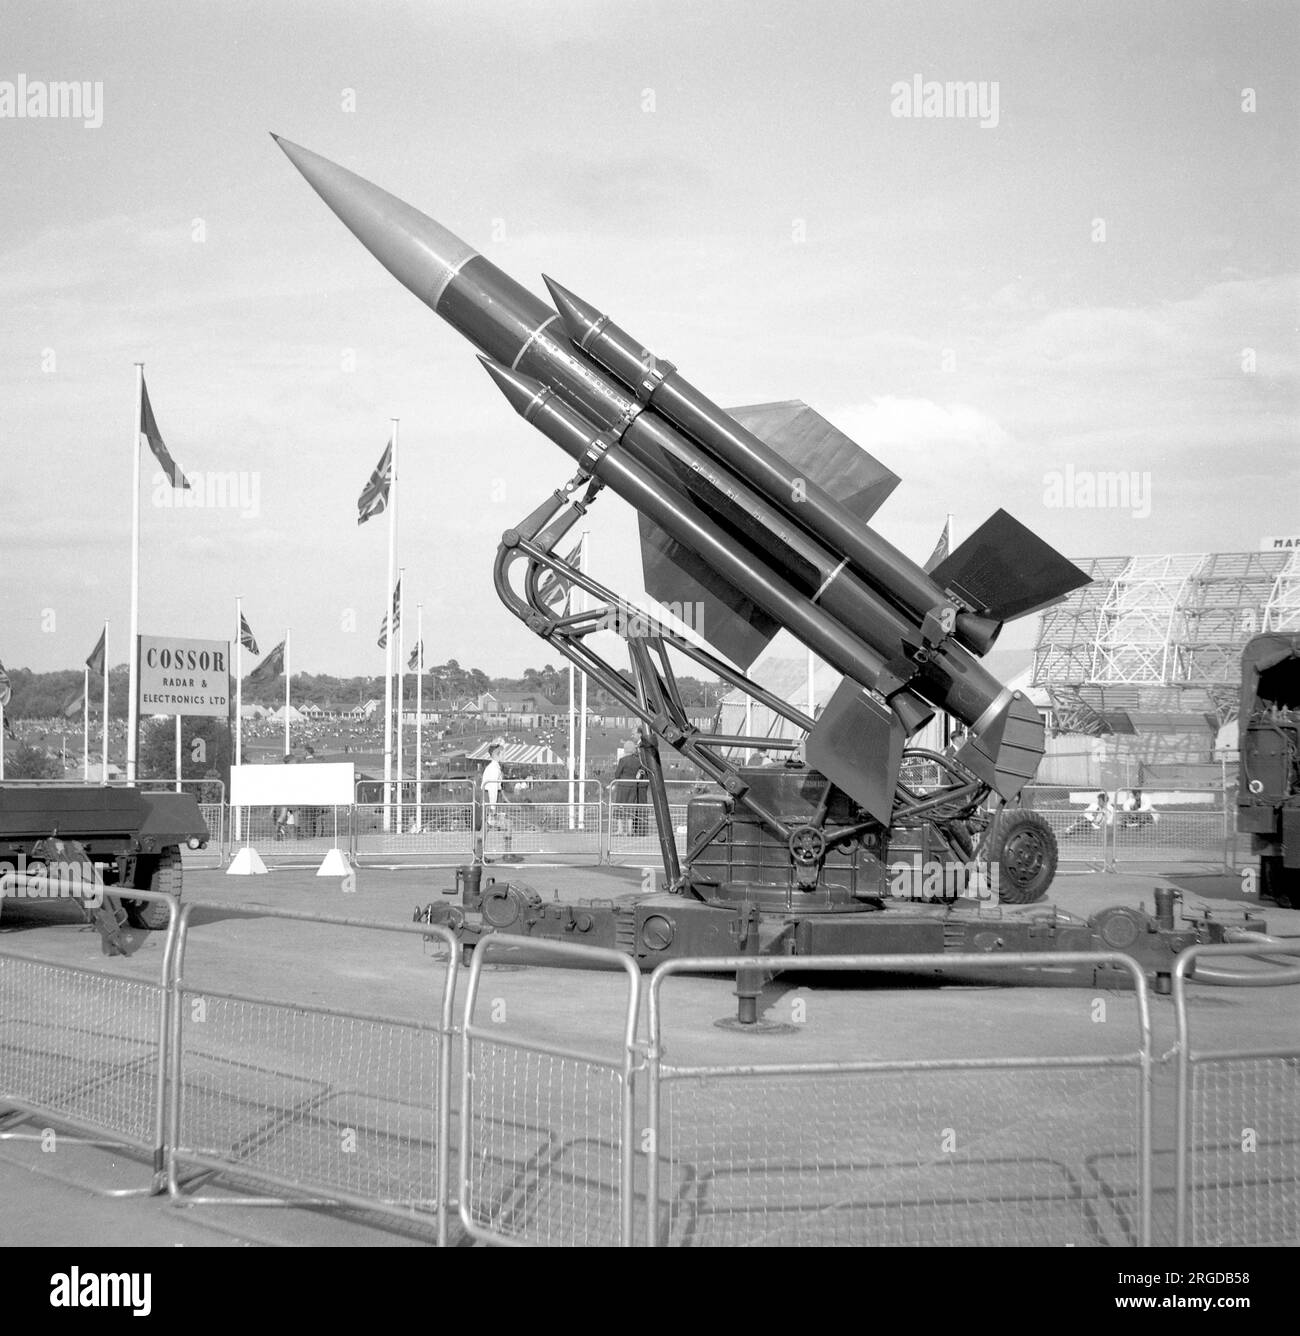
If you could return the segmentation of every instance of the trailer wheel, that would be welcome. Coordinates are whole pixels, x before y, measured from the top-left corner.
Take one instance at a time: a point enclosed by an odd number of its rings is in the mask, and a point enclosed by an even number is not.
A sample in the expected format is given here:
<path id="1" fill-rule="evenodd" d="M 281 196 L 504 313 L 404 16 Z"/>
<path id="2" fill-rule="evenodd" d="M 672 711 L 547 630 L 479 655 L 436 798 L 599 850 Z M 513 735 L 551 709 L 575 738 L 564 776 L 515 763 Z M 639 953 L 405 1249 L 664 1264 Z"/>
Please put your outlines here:
<path id="1" fill-rule="evenodd" d="M 1019 809 L 1006 809 L 995 818 L 987 845 L 987 859 L 991 868 L 995 868 L 1000 902 L 1010 904 L 1030 904 L 1042 899 L 1054 878 L 1058 861 L 1058 848 L 1055 836 L 1048 822 L 1040 814 Z"/>
<path id="2" fill-rule="evenodd" d="M 1275 900 L 1279 908 L 1300 908 L 1300 869 L 1289 869 L 1284 866 L 1282 857 L 1278 855 L 1263 855 L 1260 860 L 1260 895 Z"/>
<path id="3" fill-rule="evenodd" d="M 142 856 L 138 858 L 132 883 L 137 888 L 167 894 L 179 900 L 182 887 L 182 860 L 179 845 L 166 846 L 160 856 Z M 155 930 L 165 929 L 169 921 L 169 906 L 160 902 L 124 899 L 120 900 L 127 914 L 129 924 L 134 927 Z"/>

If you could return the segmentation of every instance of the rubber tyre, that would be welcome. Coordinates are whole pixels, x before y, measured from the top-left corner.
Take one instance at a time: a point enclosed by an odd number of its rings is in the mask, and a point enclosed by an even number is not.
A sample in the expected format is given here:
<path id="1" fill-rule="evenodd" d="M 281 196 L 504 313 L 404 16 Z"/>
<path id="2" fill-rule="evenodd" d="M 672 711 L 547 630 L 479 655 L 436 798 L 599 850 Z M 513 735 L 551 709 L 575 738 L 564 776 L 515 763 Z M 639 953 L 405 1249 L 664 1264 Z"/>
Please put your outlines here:
<path id="1" fill-rule="evenodd" d="M 996 817 L 989 838 L 986 855 L 989 866 L 997 868 L 999 901 L 1006 904 L 1029 904 L 1042 900 L 1055 875 L 1058 862 L 1058 848 L 1055 835 L 1046 819 L 1033 811 L 1005 810 Z"/>
<path id="2" fill-rule="evenodd" d="M 1260 896 L 1270 898 L 1281 908 L 1300 908 L 1300 869 L 1286 868 L 1280 855 L 1265 855 L 1260 858 Z"/>
<path id="3" fill-rule="evenodd" d="M 178 900 L 181 894 L 183 875 L 182 856 L 178 845 L 164 847 L 160 857 L 141 856 L 137 862 L 134 884 L 137 888 L 164 893 Z M 122 898 L 121 903 L 127 914 L 128 922 L 132 927 L 154 930 L 166 929 L 170 917 L 168 905 L 157 902 L 149 902 Z"/>

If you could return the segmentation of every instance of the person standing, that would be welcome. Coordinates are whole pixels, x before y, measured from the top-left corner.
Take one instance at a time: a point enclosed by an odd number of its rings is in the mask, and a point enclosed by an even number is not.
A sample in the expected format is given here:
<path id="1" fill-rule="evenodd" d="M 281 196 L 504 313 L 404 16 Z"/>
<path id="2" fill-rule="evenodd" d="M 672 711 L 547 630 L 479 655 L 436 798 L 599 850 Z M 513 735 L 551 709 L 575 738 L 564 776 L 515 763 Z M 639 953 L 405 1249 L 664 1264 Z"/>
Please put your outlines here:
<path id="1" fill-rule="evenodd" d="M 481 780 L 486 822 L 487 826 L 494 824 L 496 808 L 499 801 L 504 779 L 501 761 L 502 745 L 494 742 L 488 748 L 488 762 L 484 769 Z"/>
<path id="2" fill-rule="evenodd" d="M 633 805 L 639 801 L 637 779 L 641 772 L 634 741 L 626 741 L 620 744 L 619 756 L 614 773 L 611 794 L 611 801 L 620 814 L 615 820 L 615 834 L 627 835 L 630 824 L 628 814 L 622 809 Z"/>

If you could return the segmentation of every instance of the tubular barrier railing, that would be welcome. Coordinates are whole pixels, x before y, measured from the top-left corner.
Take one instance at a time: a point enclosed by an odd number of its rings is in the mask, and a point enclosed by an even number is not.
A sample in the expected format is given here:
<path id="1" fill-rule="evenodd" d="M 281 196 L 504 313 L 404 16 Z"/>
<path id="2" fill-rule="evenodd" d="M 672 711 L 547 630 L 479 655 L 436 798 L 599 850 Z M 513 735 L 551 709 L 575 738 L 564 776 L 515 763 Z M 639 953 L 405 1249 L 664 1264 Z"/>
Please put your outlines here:
<path id="1" fill-rule="evenodd" d="M 1300 1245 L 1300 1039 L 1293 1018 L 1250 1016 L 1249 1036 L 1258 1042 L 1272 1029 L 1275 1037 L 1245 1049 L 1198 1049 L 1194 1011 L 1189 1009 L 1188 984 L 1196 982 L 1197 966 L 1227 957 L 1249 966 L 1232 980 L 1239 986 L 1258 988 L 1300 984 L 1300 940 L 1281 944 L 1218 945 L 1194 946 L 1180 955 L 1173 972 L 1173 995 L 1178 1037 L 1175 1051 L 1177 1080 L 1175 1201 L 1177 1246 Z"/>
<path id="2" fill-rule="evenodd" d="M 462 1030 L 462 1073 L 459 1195 L 461 1223 L 473 1238 L 504 1245 L 632 1246 L 634 1239 L 634 1074 L 637 1069 L 636 1034 L 640 1009 L 641 975 L 634 961 L 620 952 L 497 935 L 480 940 L 470 961 Z M 622 972 L 626 982 L 621 1039 L 614 1056 L 591 1052 L 590 1021 L 582 1025 L 582 1048 L 510 1032 L 507 999 L 489 999 L 490 1025 L 481 1024 L 478 1008 L 486 958 L 508 954 L 527 957 L 535 964 L 598 966 Z"/>
<path id="3" fill-rule="evenodd" d="M 665 1061 L 676 1040 L 665 1034 L 663 986 L 674 975 L 778 969 L 772 957 L 677 960 L 659 965 L 649 983 L 647 1229 L 652 1246 L 681 1245 L 1050 1245 L 1111 1241 L 1148 1246 L 1151 1238 L 1151 1030 L 1146 979 L 1132 958 L 1118 953 L 996 953 L 956 955 L 800 957 L 784 967 L 795 972 L 978 970 L 1013 967 L 1114 967 L 1133 979 L 1139 1045 L 1132 1052 L 1000 1057 L 681 1065 Z M 1027 1126 L 1023 1106 L 1032 1098 L 1055 1114 Z M 1113 1171 L 1105 1181 L 1094 1167 L 1104 1155 Z"/>
<path id="4" fill-rule="evenodd" d="M 326 1204 L 385 1214 L 447 1239 L 451 1210 L 472 1238 L 510 1245 L 994 1244 L 1147 1246 L 1153 1241 L 1153 1067 L 1175 1064 L 1175 1240 L 1181 1245 L 1278 1245 L 1300 1241 L 1300 1041 L 1287 1008 L 1250 1009 L 1248 1046 L 1203 1048 L 1189 986 L 1202 978 L 1260 989 L 1300 981 L 1300 942 L 1257 941 L 1185 951 L 1174 968 L 1175 1049 L 1153 1059 L 1148 986 L 1136 962 L 1119 952 L 701 959 L 666 962 L 649 979 L 646 1041 L 638 1041 L 642 979 L 635 962 L 620 952 L 495 934 L 479 942 L 468 965 L 462 1025 L 455 1024 L 461 945 L 442 927 L 191 901 L 171 916 L 156 971 L 127 955 L 90 969 L 0 949 L 0 1137 L 32 1139 L 18 1127 L 34 1117 L 152 1157 L 152 1185 L 112 1195 L 151 1191 L 188 1204 Z M 767 1018 L 729 1046 L 724 1062 L 700 1018 L 701 989 L 716 998 L 720 982 L 681 976 L 841 972 L 970 975 L 1019 968 L 1122 970 L 1133 989 L 1090 999 L 1116 1012 L 1118 1024 L 1089 1026 L 1087 1044 L 1037 1028 L 1028 1042 L 1002 1027 L 996 1052 L 945 1054 L 942 1029 L 892 1034 L 887 1024 L 817 1032 L 817 1017 L 845 1015 L 831 990 L 817 993 L 786 1041 Z M 435 944 L 439 977 L 425 957 L 347 955 L 361 933 Z M 275 963 L 256 988 L 231 983 L 246 957 Z M 1000 991 L 965 994 L 964 1006 L 1008 1016 Z M 571 974 L 558 978 L 551 966 L 584 968 L 581 999 Z M 367 1010 L 349 1005 L 358 978 L 366 979 Z M 199 1195 L 205 1180 L 216 1179 L 231 1195 Z M 1219 956 L 1237 959 L 1235 975 L 1216 968 Z M 760 1062 L 735 1044 L 761 1046 Z M 911 1021 L 926 998 L 911 996 Z"/>
<path id="5" fill-rule="evenodd" d="M 169 972 L 179 939 L 178 903 L 166 894 L 132 889 L 129 899 L 164 904 L 169 914 L 157 976 L 152 979 L 115 971 L 108 961 L 96 969 L 28 957 L 8 949 L 0 950 L 0 1122 L 20 1122 L 35 1116 L 55 1120 L 90 1138 L 142 1150 L 152 1157 L 155 1178 L 150 1188 L 106 1192 L 110 1197 L 160 1191 L 165 1147 L 165 1054 L 169 1007 Z M 13 1138 L 24 1135 L 6 1130 L 0 1137 Z"/>
<path id="6" fill-rule="evenodd" d="M 449 1190 L 451 1047 L 459 946 L 446 928 L 240 906 L 240 918 L 291 924 L 293 933 L 320 933 L 322 949 L 312 961 L 313 982 L 328 978 L 333 955 L 357 932 L 407 935 L 441 943 L 448 961 L 436 1020 L 407 1019 L 200 984 L 187 962 L 195 913 L 229 915 L 229 906 L 190 901 L 182 910 L 171 978 L 172 1007 L 168 1039 L 170 1094 L 167 1110 L 166 1184 L 172 1200 L 210 1204 L 266 1204 L 268 1197 L 197 1197 L 182 1180 L 182 1166 L 291 1194 L 289 1201 L 317 1200 L 409 1219 L 424 1213 L 433 1217 L 439 1244 L 446 1245 Z"/>
<path id="7" fill-rule="evenodd" d="M 233 813 L 226 827 L 230 832 L 229 851 L 245 846 L 254 847 L 266 862 L 279 862 L 312 859 L 318 862 L 331 849 L 349 850 L 352 844 L 356 809 L 349 805 L 299 805 L 295 807 L 262 805 L 239 807 L 240 837 L 235 837 Z"/>
<path id="8" fill-rule="evenodd" d="M 1112 810 L 1099 814 L 1091 804 L 1093 795 L 1084 791 L 1072 797 L 1060 786 L 1028 786 L 1021 797 L 1023 805 L 1046 819 L 1057 836 L 1061 867 L 1083 864 L 1086 868 L 1111 872 L 1144 870 L 1152 867 L 1196 865 L 1232 871 L 1236 862 L 1236 814 L 1227 790 L 1162 791 L 1154 795 L 1159 802 L 1148 811 L 1125 811 L 1116 800 L 1122 795 L 1112 795 Z"/>

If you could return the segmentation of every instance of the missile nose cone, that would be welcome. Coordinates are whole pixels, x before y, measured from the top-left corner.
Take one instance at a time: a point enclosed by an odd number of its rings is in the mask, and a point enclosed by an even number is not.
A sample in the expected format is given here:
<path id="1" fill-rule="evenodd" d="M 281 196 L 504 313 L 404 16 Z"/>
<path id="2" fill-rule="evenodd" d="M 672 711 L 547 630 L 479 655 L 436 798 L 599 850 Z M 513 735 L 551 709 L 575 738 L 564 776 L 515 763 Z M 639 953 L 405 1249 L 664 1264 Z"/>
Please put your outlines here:
<path id="1" fill-rule="evenodd" d="M 570 340 L 580 347 L 585 347 L 586 341 L 604 318 L 601 312 L 543 273 L 544 280 Z"/>
<path id="2" fill-rule="evenodd" d="M 430 218 L 389 193 L 326 158 L 273 134 L 276 143 L 317 193 L 356 237 L 400 282 L 435 311 L 447 285 L 463 265 L 477 253 L 462 240 Z"/>
<path id="3" fill-rule="evenodd" d="M 542 383 L 507 367 L 491 358 L 480 354 L 478 359 L 514 410 L 527 420 L 547 392 Z"/>

